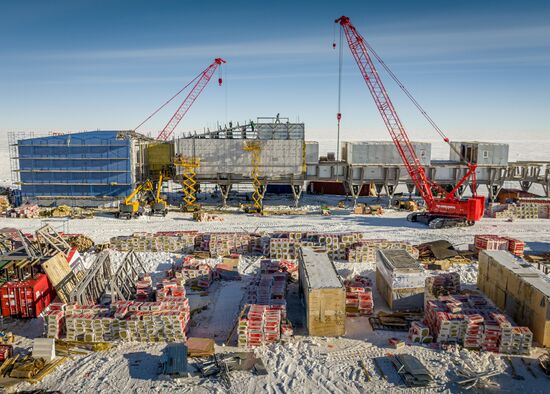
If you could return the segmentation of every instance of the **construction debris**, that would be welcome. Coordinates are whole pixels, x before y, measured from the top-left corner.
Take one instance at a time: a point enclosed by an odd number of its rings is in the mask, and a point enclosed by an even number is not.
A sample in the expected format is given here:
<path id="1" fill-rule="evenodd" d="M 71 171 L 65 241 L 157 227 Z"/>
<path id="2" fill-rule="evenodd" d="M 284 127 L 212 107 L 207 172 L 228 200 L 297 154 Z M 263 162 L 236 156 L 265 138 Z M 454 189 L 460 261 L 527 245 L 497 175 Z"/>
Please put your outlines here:
<path id="1" fill-rule="evenodd" d="M 79 235 L 71 236 L 67 237 L 67 241 L 72 248 L 77 248 L 78 251 L 82 253 L 85 252 L 89 251 L 94 245 L 94 241 L 90 238 L 84 235 L 80 234 Z"/>
<path id="2" fill-rule="evenodd" d="M 221 222 L 224 220 L 223 217 L 216 215 L 203 211 L 197 211 L 193 213 L 193 220 L 194 220 L 198 222 L 212 222 L 216 221 Z"/>
<path id="3" fill-rule="evenodd" d="M 11 207 L 11 205 L 8 198 L 4 195 L 0 195 L 0 215 L 4 215 Z"/>
<path id="4" fill-rule="evenodd" d="M 401 377 L 404 383 L 409 387 L 427 387 L 433 380 L 430 373 L 422 363 L 414 356 L 407 354 L 391 355 L 390 358 L 397 372 Z"/>
<path id="5" fill-rule="evenodd" d="M 206 357 L 213 356 L 215 351 L 214 340 L 209 338 L 203 338 L 191 337 L 187 339 L 188 355 L 190 357 Z"/>
<path id="6" fill-rule="evenodd" d="M 40 211 L 39 206 L 35 204 L 26 203 L 18 207 L 7 210 L 6 216 L 13 218 L 38 218 L 40 215 Z"/>

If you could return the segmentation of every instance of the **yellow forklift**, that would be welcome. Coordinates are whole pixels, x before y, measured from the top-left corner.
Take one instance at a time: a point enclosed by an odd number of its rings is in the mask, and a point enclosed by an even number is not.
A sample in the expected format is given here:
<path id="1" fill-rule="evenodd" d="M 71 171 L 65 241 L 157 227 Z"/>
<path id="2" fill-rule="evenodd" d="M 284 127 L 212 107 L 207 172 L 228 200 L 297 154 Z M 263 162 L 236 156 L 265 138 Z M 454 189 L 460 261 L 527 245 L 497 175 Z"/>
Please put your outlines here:
<path id="1" fill-rule="evenodd" d="M 131 194 L 126 197 L 124 201 L 120 203 L 118 212 L 114 215 L 118 218 L 129 219 L 138 217 L 144 214 L 145 211 L 143 206 L 144 204 L 144 197 L 149 194 L 153 189 L 153 184 L 149 179 L 136 187 Z"/>

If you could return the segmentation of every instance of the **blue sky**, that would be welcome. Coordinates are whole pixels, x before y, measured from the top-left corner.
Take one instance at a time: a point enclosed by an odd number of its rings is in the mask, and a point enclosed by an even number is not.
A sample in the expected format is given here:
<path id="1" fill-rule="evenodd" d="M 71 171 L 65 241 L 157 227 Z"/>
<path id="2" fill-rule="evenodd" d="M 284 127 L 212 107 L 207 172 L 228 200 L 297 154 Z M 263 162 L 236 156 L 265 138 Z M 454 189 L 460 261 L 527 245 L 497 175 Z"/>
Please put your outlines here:
<path id="1" fill-rule="evenodd" d="M 261 116 L 281 115 L 306 122 L 307 139 L 331 139 L 335 138 L 337 94 L 337 52 L 332 49 L 334 19 L 343 14 L 348 15 L 359 30 L 452 139 L 484 139 L 547 138 L 550 132 L 550 3 L 546 1 L 369 1 L 208 1 L 50 1 L 0 1 L 0 131 L 131 129 L 219 55 L 227 60 L 222 88 L 213 79 L 176 131 L 200 130 L 231 120 L 241 122 Z M 344 54 L 342 105 L 342 139 L 385 139 L 388 135 L 346 46 Z M 413 139 L 435 139 L 435 134 L 393 83 L 381 73 L 404 123 Z M 176 107 L 175 103 L 144 126 L 144 131 L 156 134 L 168 120 Z"/>

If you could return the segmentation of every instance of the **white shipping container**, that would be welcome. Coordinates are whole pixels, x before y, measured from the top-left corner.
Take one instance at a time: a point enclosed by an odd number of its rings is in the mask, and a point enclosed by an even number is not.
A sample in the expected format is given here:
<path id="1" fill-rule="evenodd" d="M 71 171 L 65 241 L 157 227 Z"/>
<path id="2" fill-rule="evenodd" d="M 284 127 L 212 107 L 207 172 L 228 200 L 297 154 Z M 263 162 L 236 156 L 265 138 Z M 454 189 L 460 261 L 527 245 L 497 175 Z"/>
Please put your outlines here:
<path id="1" fill-rule="evenodd" d="M 365 141 L 361 142 L 342 142 L 342 159 L 350 164 L 370 164 L 401 165 L 403 162 L 393 141 Z M 411 142 L 422 165 L 428 166 L 431 161 L 431 144 L 423 142 Z"/>

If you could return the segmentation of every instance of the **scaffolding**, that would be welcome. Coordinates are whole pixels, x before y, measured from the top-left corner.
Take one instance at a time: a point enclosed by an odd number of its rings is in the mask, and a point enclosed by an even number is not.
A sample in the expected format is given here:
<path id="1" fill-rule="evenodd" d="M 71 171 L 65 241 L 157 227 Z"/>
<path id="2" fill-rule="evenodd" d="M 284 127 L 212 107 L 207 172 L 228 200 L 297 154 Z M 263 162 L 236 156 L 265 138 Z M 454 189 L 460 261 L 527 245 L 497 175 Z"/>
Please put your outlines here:
<path id="1" fill-rule="evenodd" d="M 183 179 L 181 183 L 182 185 L 183 198 L 182 209 L 187 212 L 193 212 L 200 209 L 200 205 L 196 202 L 197 198 L 198 184 L 196 178 L 196 174 L 197 170 L 200 166 L 200 160 L 196 158 L 185 157 L 179 156 L 174 159 L 174 165 L 183 169 L 181 175 Z"/>
<path id="2" fill-rule="evenodd" d="M 252 199 L 253 203 L 251 207 L 246 207 L 248 211 L 252 211 L 260 213 L 263 211 L 263 203 L 264 189 L 259 177 L 260 177 L 259 170 L 261 162 L 261 153 L 262 149 L 260 141 L 248 141 L 244 143 L 243 149 L 251 154 L 251 165 L 252 169 L 251 173 L 251 177 L 253 188 Z"/>

